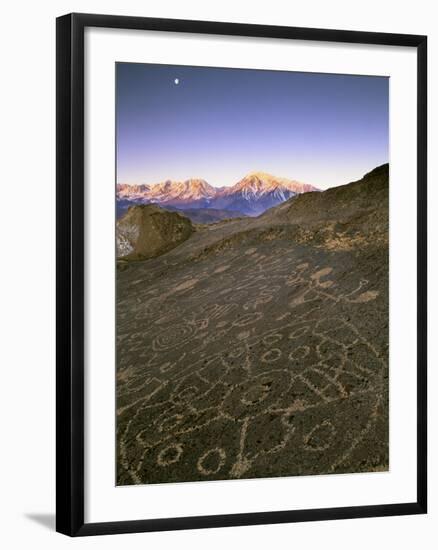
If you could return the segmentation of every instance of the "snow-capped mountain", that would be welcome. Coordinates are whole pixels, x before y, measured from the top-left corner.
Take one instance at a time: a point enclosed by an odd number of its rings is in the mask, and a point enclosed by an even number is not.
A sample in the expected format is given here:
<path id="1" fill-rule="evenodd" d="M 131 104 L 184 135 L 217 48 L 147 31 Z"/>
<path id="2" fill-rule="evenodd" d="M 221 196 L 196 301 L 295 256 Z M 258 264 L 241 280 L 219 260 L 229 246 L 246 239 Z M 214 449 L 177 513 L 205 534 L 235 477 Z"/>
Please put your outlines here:
<path id="1" fill-rule="evenodd" d="M 214 187 L 208 184 L 205 180 L 199 179 L 190 179 L 183 182 L 174 182 L 169 180 L 163 183 L 159 183 L 152 186 L 148 192 L 148 198 L 150 202 L 163 203 L 171 204 L 177 202 L 182 202 L 187 203 L 195 201 L 209 200 L 216 195 L 216 191 Z"/>
<path id="2" fill-rule="evenodd" d="M 266 210 L 283 202 L 298 194 L 313 191 L 319 190 L 311 185 L 302 183 L 284 178 L 279 178 L 263 172 L 255 172 L 248 175 L 231 187 L 225 189 L 216 199 L 216 207 L 239 211 L 249 215 L 258 215 L 262 213 Z"/>
<path id="3" fill-rule="evenodd" d="M 137 185 L 117 184 L 117 200 L 127 200 L 137 204 L 146 204 L 153 203 L 186 208 L 199 207 L 208 207 L 211 199 L 215 197 L 217 192 L 215 188 L 202 179 L 190 179 L 182 182 L 168 180 L 164 182 L 150 185 Z"/>
<path id="4" fill-rule="evenodd" d="M 245 177 L 233 186 L 226 188 L 224 194 L 228 195 L 241 192 L 243 196 L 258 196 L 272 192 L 280 192 L 280 196 L 283 191 L 290 191 L 296 193 L 302 193 L 312 191 L 317 191 L 318 189 L 308 184 L 303 184 L 303 183 L 285 178 L 280 178 L 264 172 L 254 172 Z"/>
<path id="5" fill-rule="evenodd" d="M 145 184 L 137 185 L 133 185 L 121 183 L 117 185 L 117 198 L 121 199 L 126 198 L 132 200 L 137 197 L 140 198 L 145 196 L 150 190 L 150 186 Z"/>
<path id="6" fill-rule="evenodd" d="M 191 179 L 181 182 L 168 180 L 164 182 L 151 185 L 136 185 L 118 184 L 117 191 L 118 210 L 122 213 L 131 204 L 145 204 L 154 203 L 165 206 L 171 206 L 182 210 L 197 208 L 212 208 L 238 212 L 246 215 L 255 216 L 259 215 L 269 208 L 281 203 L 298 194 L 313 191 L 319 191 L 314 186 L 283 178 L 279 178 L 263 172 L 255 172 L 248 175 L 233 186 L 216 188 L 201 179 Z"/>

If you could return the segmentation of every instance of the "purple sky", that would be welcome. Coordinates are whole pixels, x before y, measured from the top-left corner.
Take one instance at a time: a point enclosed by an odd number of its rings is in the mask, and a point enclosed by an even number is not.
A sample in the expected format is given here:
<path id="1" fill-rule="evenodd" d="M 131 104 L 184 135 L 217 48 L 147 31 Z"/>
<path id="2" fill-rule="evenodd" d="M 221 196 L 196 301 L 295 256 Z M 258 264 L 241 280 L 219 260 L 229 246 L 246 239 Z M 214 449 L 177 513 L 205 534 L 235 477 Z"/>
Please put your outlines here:
<path id="1" fill-rule="evenodd" d="M 167 179 L 184 180 L 193 177 L 203 178 L 215 186 L 232 185 L 251 171 L 261 171 L 313 184 L 323 189 L 358 179 L 366 172 L 388 161 L 389 136 L 388 121 L 389 79 L 381 77 L 340 75 L 141 64 L 117 63 L 116 80 L 117 182 L 122 183 L 156 183 Z"/>

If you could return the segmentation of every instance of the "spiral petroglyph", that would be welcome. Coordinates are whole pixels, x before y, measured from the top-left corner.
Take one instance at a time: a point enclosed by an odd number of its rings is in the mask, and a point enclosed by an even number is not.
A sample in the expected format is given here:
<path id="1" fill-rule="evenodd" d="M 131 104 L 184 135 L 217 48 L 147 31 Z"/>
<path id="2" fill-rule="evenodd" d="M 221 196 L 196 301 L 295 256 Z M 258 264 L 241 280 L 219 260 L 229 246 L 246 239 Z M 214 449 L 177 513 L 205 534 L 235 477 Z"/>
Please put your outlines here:
<path id="1" fill-rule="evenodd" d="M 194 332 L 194 328 L 193 325 L 185 324 L 180 324 L 178 325 L 169 327 L 153 339 L 152 344 L 152 349 L 155 351 L 163 351 L 181 346 L 190 339 Z"/>

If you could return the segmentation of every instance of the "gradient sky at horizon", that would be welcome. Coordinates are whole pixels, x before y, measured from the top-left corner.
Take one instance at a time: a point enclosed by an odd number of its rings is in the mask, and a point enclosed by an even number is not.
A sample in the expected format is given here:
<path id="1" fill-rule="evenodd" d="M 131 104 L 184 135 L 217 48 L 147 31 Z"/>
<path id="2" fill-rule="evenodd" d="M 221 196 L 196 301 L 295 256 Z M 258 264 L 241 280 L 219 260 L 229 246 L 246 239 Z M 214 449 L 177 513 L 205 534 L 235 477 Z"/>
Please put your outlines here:
<path id="1" fill-rule="evenodd" d="M 117 183 L 158 183 L 168 179 L 182 181 L 191 177 L 203 178 L 213 186 L 232 185 L 250 172 L 262 171 L 312 184 L 324 189 L 356 180 L 375 167 L 389 161 L 389 79 L 384 77 L 340 75 L 241 69 L 229 69 L 125 63 L 117 63 L 116 76 L 116 121 Z"/>

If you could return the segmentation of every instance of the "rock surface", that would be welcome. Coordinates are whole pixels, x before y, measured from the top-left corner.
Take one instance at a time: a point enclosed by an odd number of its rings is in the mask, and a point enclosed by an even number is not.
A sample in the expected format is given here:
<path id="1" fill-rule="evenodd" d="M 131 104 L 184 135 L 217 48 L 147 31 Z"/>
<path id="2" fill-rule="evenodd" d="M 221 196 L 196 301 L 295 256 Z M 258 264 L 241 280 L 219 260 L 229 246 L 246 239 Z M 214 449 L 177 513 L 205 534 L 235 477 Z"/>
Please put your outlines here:
<path id="1" fill-rule="evenodd" d="M 117 222 L 116 234 L 117 246 L 117 257 L 127 260 L 138 260 L 156 257 L 170 250 L 190 237 L 194 230 L 192 223 L 189 219 L 175 212 L 169 212 L 154 205 L 138 205 L 130 207 L 126 214 Z"/>
<path id="2" fill-rule="evenodd" d="M 117 481 L 118 485 L 375 471 L 388 470 L 388 165 L 366 175 L 361 181 L 320 193 L 310 193 L 293 199 L 256 218 L 237 219 L 199 228 L 171 251 L 143 262 L 127 262 L 127 268 L 117 273 Z"/>

